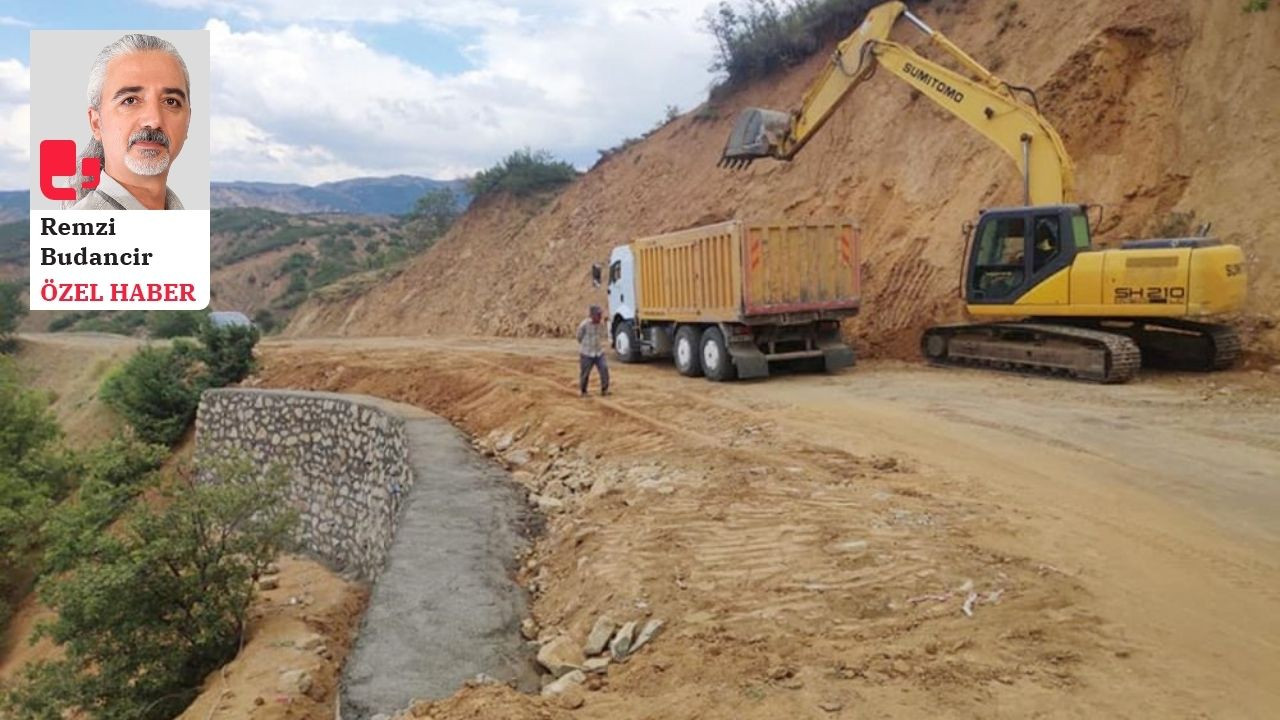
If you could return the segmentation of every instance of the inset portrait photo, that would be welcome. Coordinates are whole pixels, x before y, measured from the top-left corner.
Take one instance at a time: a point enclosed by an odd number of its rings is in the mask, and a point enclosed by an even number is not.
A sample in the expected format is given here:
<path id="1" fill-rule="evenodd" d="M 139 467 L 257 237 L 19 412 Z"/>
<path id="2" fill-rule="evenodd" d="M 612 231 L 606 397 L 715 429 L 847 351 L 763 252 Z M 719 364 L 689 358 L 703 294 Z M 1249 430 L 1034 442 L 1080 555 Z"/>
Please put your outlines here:
<path id="1" fill-rule="evenodd" d="M 210 206 L 209 101 L 209 36 L 206 30 L 160 31 L 52 31 L 31 31 L 31 96 L 32 212 L 60 209 L 87 210 L 208 210 Z"/>

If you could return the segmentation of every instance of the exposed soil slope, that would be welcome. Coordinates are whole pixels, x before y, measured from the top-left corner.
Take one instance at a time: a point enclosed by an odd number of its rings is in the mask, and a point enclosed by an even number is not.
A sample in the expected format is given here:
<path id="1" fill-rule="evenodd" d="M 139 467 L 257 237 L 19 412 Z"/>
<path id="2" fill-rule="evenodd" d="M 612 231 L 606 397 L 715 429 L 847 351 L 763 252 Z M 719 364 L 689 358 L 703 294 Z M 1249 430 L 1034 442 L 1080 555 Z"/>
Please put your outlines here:
<path id="1" fill-rule="evenodd" d="M 555 199 L 546 203 L 493 199 L 479 202 L 439 245 L 399 277 L 363 295 L 308 302 L 288 330 L 293 335 L 394 335 L 447 332 L 514 335 L 563 334 L 576 323 L 584 305 L 601 297 L 588 283 L 588 266 L 607 257 L 610 247 L 634 237 L 731 217 L 747 219 L 855 217 L 864 227 L 867 283 L 863 316 L 850 326 L 864 354 L 913 356 L 921 327 L 962 317 L 956 293 L 963 243 L 961 228 L 982 207 L 1020 203 L 1021 183 L 1012 165 L 995 147 L 895 79 L 881 75 L 844 105 L 810 145 L 790 164 L 762 162 L 735 174 L 714 167 L 737 111 L 745 106 L 791 108 L 828 58 L 825 50 L 795 69 L 680 117 L 646 139 L 601 163 Z M 1280 184 L 1280 122 L 1274 110 L 1280 87 L 1280 12 L 1244 13 L 1235 2 L 1085 0 L 1069 3 L 1010 3 L 1005 0 L 973 0 L 924 6 L 924 18 L 1005 78 L 1037 88 L 1042 108 L 1063 135 L 1077 166 L 1081 200 L 1106 204 L 1105 237 L 1114 240 L 1157 233 L 1175 211 L 1213 222 L 1215 235 L 1246 247 L 1253 294 L 1244 324 L 1252 349 L 1280 352 L 1280 216 L 1267 194 Z M 920 34 L 903 27 L 898 39 L 922 49 Z"/>

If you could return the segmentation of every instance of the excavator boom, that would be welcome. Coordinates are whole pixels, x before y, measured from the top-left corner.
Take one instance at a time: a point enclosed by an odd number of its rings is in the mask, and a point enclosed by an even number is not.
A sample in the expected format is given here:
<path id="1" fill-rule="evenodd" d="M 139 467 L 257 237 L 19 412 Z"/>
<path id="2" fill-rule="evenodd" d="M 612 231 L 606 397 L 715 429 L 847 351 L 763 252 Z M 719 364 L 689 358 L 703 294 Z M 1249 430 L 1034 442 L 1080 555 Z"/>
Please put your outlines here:
<path id="1" fill-rule="evenodd" d="M 1012 159 L 1022 174 L 1027 204 L 1042 205 L 1069 203 L 1074 193 L 1074 166 L 1058 134 L 1036 108 L 1017 95 L 1020 90 L 1034 100 L 1032 92 L 1004 82 L 906 9 L 902 2 L 888 2 L 869 11 L 862 25 L 839 44 L 829 64 L 805 93 L 800 110 L 790 113 L 749 107 L 741 113 L 722 154 L 721 165 L 740 168 L 761 157 L 790 160 L 830 118 L 839 104 L 881 67 L 913 87 L 992 141 Z M 926 58 L 907 47 L 887 39 L 900 18 L 906 18 L 974 77 L 967 76 Z"/>

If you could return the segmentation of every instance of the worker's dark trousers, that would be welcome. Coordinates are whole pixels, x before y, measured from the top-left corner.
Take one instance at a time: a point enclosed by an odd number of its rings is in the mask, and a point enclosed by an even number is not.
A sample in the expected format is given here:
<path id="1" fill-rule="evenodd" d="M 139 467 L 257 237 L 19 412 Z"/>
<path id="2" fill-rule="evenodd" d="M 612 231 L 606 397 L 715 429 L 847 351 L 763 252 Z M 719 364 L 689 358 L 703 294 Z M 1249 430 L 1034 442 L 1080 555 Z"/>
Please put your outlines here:
<path id="1" fill-rule="evenodd" d="M 596 357 L 584 355 L 580 355 L 580 393 L 585 394 L 587 391 L 590 373 L 593 366 L 598 368 L 601 384 L 602 393 L 608 391 L 609 385 L 609 373 L 606 361 L 603 354 Z"/>

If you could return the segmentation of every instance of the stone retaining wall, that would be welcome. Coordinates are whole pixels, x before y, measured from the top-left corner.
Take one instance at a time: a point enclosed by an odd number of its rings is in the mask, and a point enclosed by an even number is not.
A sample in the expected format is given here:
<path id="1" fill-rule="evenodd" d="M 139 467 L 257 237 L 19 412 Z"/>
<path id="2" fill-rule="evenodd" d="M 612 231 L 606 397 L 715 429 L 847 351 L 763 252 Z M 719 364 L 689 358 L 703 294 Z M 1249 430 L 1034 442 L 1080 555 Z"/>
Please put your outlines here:
<path id="1" fill-rule="evenodd" d="M 405 414 L 419 410 L 369 397 L 315 392 L 224 388 L 205 391 L 201 397 L 196 424 L 196 462 L 208 468 L 208 460 L 246 458 L 255 467 L 265 469 L 274 463 L 283 466 L 289 474 L 289 500 L 300 512 L 299 544 L 325 561 L 370 581 L 376 580 L 395 534 L 397 518 L 403 499 L 414 482 L 405 434 Z"/>

